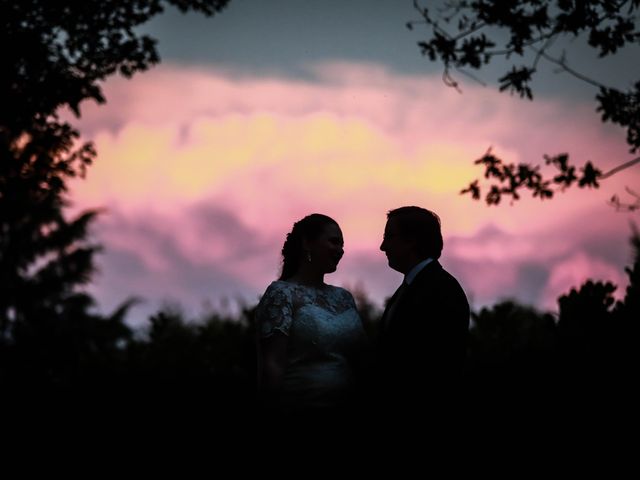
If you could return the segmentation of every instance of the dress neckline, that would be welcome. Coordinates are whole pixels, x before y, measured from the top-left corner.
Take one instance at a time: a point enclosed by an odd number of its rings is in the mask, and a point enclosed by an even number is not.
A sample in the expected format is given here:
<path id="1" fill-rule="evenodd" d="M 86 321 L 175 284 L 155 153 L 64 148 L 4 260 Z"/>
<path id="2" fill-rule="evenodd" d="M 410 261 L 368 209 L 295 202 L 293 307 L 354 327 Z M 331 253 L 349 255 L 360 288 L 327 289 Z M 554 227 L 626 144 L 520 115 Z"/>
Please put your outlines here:
<path id="1" fill-rule="evenodd" d="M 322 291 L 327 290 L 330 285 L 326 283 L 323 283 L 323 284 L 319 286 L 311 285 L 307 285 L 296 282 L 295 282 L 288 280 L 282 280 L 282 282 L 295 287 L 300 287 L 313 290 L 317 290 Z"/>

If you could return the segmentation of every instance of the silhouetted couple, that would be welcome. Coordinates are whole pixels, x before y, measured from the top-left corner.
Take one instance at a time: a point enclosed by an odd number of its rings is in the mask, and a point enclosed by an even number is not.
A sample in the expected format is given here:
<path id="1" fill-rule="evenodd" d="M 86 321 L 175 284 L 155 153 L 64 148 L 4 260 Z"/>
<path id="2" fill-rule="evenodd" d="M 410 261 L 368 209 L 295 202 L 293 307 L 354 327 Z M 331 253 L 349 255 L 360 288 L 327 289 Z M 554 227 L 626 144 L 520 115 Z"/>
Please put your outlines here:
<path id="1" fill-rule="evenodd" d="M 324 215 L 312 214 L 295 223 L 282 248 L 283 265 L 281 277 L 267 288 L 257 309 L 258 334 L 259 388 L 263 404 L 275 413 L 321 414 L 325 412 L 385 412 L 390 416 L 416 413 L 435 402 L 443 404 L 458 401 L 464 366 L 470 312 L 466 296 L 456 279 L 443 269 L 438 261 L 443 247 L 440 220 L 434 212 L 410 205 L 389 212 L 380 250 L 386 254 L 390 267 L 404 274 L 404 281 L 388 301 L 374 343 L 367 338 L 352 295 L 345 289 L 326 284 L 323 276 L 335 271 L 344 253 L 342 233 L 336 221 Z"/>

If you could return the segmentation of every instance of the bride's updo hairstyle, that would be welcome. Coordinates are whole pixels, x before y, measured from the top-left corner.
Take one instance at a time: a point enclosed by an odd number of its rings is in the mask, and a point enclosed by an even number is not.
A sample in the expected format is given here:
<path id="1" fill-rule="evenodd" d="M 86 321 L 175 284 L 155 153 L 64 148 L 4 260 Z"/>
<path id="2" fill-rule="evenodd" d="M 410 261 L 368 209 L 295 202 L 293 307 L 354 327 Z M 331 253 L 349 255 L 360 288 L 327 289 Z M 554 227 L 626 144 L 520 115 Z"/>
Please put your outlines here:
<path id="1" fill-rule="evenodd" d="M 292 277 L 298 271 L 301 261 L 306 260 L 307 255 L 304 251 L 303 240 L 312 241 L 318 238 L 323 232 L 326 226 L 332 224 L 338 226 L 337 222 L 326 215 L 314 213 L 307 216 L 295 223 L 290 233 L 288 233 L 281 252 L 283 260 L 282 272 L 278 280 L 286 280 Z"/>

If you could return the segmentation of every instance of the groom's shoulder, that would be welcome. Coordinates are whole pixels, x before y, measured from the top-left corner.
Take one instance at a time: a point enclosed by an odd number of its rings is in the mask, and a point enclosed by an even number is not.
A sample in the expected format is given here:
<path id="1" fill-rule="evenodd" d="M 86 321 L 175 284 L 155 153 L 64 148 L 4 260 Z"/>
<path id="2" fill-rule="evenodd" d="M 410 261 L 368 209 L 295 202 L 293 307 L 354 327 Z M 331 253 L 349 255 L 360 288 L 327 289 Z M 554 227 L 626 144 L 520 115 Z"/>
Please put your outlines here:
<path id="1" fill-rule="evenodd" d="M 468 310 L 468 299 L 464 289 L 456 277 L 443 268 L 442 267 L 440 278 L 438 282 L 440 295 L 441 295 L 450 299 L 456 303 L 461 305 L 465 305 Z"/>
<path id="2" fill-rule="evenodd" d="M 454 275 L 453 275 L 442 266 L 439 261 L 434 261 L 426 267 L 416 279 L 427 284 L 431 283 L 446 288 L 446 287 L 461 288 L 460 283 Z"/>
<path id="3" fill-rule="evenodd" d="M 461 290 L 463 290 L 459 281 L 455 276 L 445 269 L 441 267 L 441 274 L 442 278 L 444 281 L 444 283 L 453 288 Z"/>

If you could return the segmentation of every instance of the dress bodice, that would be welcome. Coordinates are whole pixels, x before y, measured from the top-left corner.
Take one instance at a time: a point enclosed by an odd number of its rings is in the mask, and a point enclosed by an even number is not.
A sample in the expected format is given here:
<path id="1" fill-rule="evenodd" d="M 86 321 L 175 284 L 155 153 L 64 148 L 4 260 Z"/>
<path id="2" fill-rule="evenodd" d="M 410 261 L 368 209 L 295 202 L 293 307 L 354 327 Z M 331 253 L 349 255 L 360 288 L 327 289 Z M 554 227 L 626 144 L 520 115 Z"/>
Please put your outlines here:
<path id="1" fill-rule="evenodd" d="M 353 298 L 347 290 L 333 286 L 311 287 L 283 281 L 275 281 L 268 287 L 258 307 L 257 314 L 259 333 L 264 337 L 280 333 L 288 336 L 287 362 L 285 371 L 282 400 L 285 407 L 296 408 L 331 406 L 339 405 L 349 395 L 354 383 L 354 365 L 360 361 L 359 356 L 363 355 L 366 338 Z"/>

